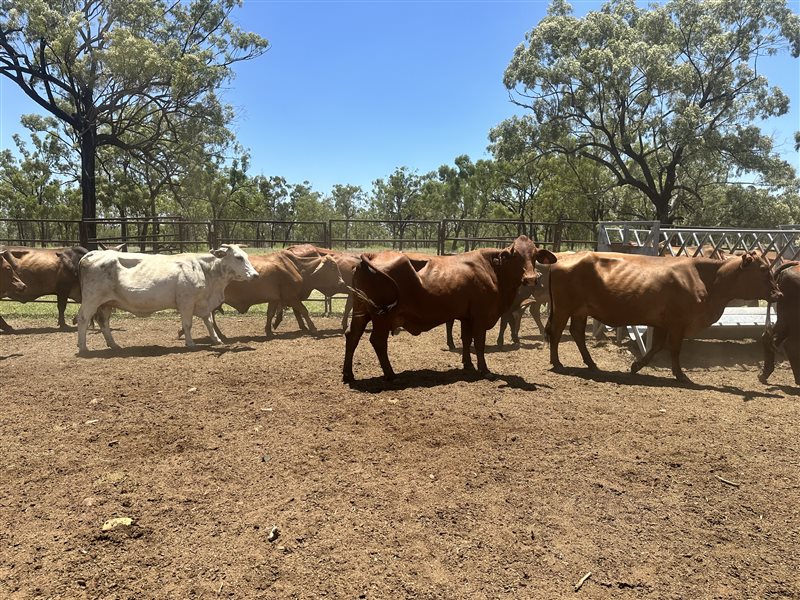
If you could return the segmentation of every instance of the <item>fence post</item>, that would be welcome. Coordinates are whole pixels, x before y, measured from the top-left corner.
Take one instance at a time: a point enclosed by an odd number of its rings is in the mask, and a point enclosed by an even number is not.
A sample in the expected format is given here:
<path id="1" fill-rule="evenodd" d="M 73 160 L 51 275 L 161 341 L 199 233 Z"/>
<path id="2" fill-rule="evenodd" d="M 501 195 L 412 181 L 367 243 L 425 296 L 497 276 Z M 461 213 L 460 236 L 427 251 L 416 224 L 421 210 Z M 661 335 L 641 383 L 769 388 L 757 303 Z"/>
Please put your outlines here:
<path id="1" fill-rule="evenodd" d="M 444 255 L 445 249 L 445 241 L 444 237 L 445 233 L 445 220 L 440 220 L 437 226 L 437 255 Z"/>
<path id="2" fill-rule="evenodd" d="M 559 218 L 555 226 L 553 238 L 553 252 L 560 252 L 562 236 L 563 234 L 563 222 L 562 218 Z"/>

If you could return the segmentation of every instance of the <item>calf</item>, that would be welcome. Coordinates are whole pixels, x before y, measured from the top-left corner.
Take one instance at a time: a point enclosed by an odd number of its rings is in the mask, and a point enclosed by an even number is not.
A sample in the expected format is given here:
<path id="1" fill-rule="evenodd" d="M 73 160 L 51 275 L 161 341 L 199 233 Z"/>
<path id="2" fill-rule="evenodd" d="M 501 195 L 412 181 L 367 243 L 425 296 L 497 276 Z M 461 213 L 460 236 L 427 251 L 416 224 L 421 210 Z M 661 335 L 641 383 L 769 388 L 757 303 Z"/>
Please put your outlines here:
<path id="1" fill-rule="evenodd" d="M 559 263 L 550 268 L 551 313 L 546 327 L 550 340 L 550 360 L 555 369 L 563 368 L 558 356 L 558 343 L 567 322 L 571 317 L 570 331 L 587 367 L 596 368 L 585 344 L 586 317 L 592 317 L 609 326 L 646 325 L 654 327 L 651 349 L 631 365 L 631 373 L 637 373 L 664 346 L 669 337 L 673 374 L 680 381 L 689 382 L 680 366 L 679 357 L 682 340 L 706 328 L 719 319 L 728 303 L 735 298 L 777 300 L 781 295 L 768 264 L 762 256 L 750 252 L 732 260 L 679 257 L 658 257 L 612 253 L 591 252 L 574 261 Z"/>
<path id="2" fill-rule="evenodd" d="M 248 259 L 247 254 L 235 245 L 225 245 L 209 254 L 150 255 L 135 253 L 121 253 L 111 250 L 91 251 L 80 262 L 80 273 L 83 299 L 78 315 L 78 345 L 80 353 L 87 353 L 86 332 L 89 321 L 97 313 L 99 325 L 109 348 L 119 348 L 113 339 L 109 325 L 111 308 L 120 308 L 141 317 L 160 310 L 174 308 L 180 312 L 186 347 L 195 347 L 191 334 L 192 316 L 202 317 L 213 343 L 220 342 L 213 325 L 212 310 L 222 303 L 226 286 L 232 281 L 251 280 L 258 275 Z"/>
<path id="3" fill-rule="evenodd" d="M 534 261 L 551 264 L 557 259 L 548 250 L 538 250 L 528 237 L 520 236 L 506 249 L 482 249 L 460 255 L 431 257 L 419 261 L 399 252 L 385 251 L 370 258 L 364 254 L 353 278 L 354 298 L 353 319 L 346 333 L 346 344 L 342 378 L 346 383 L 355 380 L 352 369 L 354 352 L 368 323 L 373 322 L 370 340 L 387 380 L 394 377 L 387 350 L 389 332 L 401 327 L 414 336 L 453 319 L 461 320 L 462 362 L 466 370 L 474 370 L 469 348 L 474 338 L 479 372 L 489 374 L 484 355 L 486 332 L 510 306 L 520 285 L 533 283 L 536 277 Z"/>
<path id="4" fill-rule="evenodd" d="M 13 288 L 0 292 L 0 296 L 24 303 L 46 295 L 56 295 L 58 311 L 58 326 L 63 329 L 67 327 L 64 315 L 68 299 L 81 302 L 81 294 L 78 273 L 78 262 L 88 252 L 84 247 L 76 246 L 71 248 L 43 248 L 9 247 L 8 252 L 15 261 L 15 270 L 19 278 L 26 285 L 23 291 Z"/>
<path id="5" fill-rule="evenodd" d="M 762 337 L 765 358 L 763 370 L 759 377 L 760 382 L 766 384 L 770 375 L 774 370 L 776 349 L 782 345 L 788 357 L 796 385 L 800 385 L 800 262 L 789 262 L 781 265 L 775 274 L 777 284 L 782 296 L 776 303 L 776 322 L 774 326 L 768 326 Z"/>

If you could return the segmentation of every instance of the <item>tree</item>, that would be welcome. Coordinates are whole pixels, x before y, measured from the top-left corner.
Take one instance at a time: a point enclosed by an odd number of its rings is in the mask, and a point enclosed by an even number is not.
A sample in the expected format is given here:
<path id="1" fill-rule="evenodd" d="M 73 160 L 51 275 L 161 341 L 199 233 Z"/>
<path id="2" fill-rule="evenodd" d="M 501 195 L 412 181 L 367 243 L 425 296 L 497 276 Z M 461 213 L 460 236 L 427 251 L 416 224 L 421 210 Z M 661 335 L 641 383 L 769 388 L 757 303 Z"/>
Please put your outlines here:
<path id="1" fill-rule="evenodd" d="M 403 245 L 402 241 L 409 221 L 419 218 L 419 200 L 421 196 L 422 178 L 418 175 L 409 171 L 407 167 L 397 167 L 387 180 L 379 179 L 373 182 L 372 208 L 381 220 L 395 221 L 389 228 L 394 239 L 401 238 L 399 248 L 402 249 Z"/>
<path id="2" fill-rule="evenodd" d="M 155 0 L 0 0 L 0 74 L 14 81 L 37 105 L 68 125 L 79 146 L 81 162 L 82 218 L 96 218 L 95 166 L 97 149 L 108 144 L 138 155 L 145 161 L 161 146 L 176 139 L 176 120 L 189 119 L 219 123 L 228 113 L 213 93 L 232 73 L 232 64 L 261 55 L 269 45 L 261 37 L 239 30 L 229 17 L 238 0 L 195 0 L 171 3 Z M 81 234 L 84 245 L 95 233 L 91 225 Z"/>
<path id="3" fill-rule="evenodd" d="M 686 173 L 694 164 L 714 162 L 724 165 L 725 179 L 748 172 L 773 182 L 788 181 L 794 177 L 791 167 L 774 153 L 772 141 L 753 124 L 756 120 L 786 114 L 789 100 L 779 88 L 771 87 L 759 71 L 761 58 L 789 48 L 796 58 L 800 52 L 800 17 L 790 11 L 785 0 L 675 0 L 647 9 L 639 8 L 633 0 L 614 0 L 582 18 L 573 17 L 566 1 L 555 0 L 544 19 L 526 36 L 527 43 L 518 46 L 503 79 L 515 102 L 533 113 L 503 125 L 523 130 L 536 150 L 582 156 L 608 169 L 619 186 L 633 186 L 652 203 L 658 219 L 667 224 L 674 219 L 679 192 L 701 198 Z"/>

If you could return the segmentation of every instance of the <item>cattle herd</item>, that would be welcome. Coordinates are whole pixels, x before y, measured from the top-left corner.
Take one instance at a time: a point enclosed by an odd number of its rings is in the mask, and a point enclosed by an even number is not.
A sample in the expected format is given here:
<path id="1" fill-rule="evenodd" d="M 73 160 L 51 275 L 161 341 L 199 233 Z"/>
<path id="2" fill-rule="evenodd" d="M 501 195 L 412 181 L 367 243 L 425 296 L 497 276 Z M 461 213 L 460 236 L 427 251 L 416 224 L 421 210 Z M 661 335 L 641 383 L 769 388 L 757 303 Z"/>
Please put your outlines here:
<path id="1" fill-rule="evenodd" d="M 502 345 L 505 327 L 510 326 L 512 338 L 517 343 L 520 315 L 529 306 L 550 345 L 550 361 L 554 369 L 562 369 L 557 348 L 566 323 L 587 367 L 597 369 L 584 341 L 588 316 L 610 326 L 645 325 L 653 328 L 652 347 L 630 367 L 636 374 L 668 343 L 675 378 L 688 382 L 679 362 L 682 340 L 713 324 L 733 299 L 764 300 L 776 304 L 776 323 L 767 326 L 762 337 L 766 364 L 759 378 L 764 384 L 774 368 L 774 350 L 782 345 L 788 355 L 796 383 L 800 383 L 800 262 L 787 262 L 772 270 L 765 257 L 753 252 L 722 258 L 654 257 L 608 252 L 550 253 L 522 235 L 504 249 L 481 249 L 448 257 L 392 251 L 359 254 L 335 251 L 304 244 L 269 254 L 248 256 L 240 246 L 227 243 L 209 253 L 153 255 L 126 252 L 124 247 L 88 251 L 81 247 L 46 249 L 0 246 L 0 296 L 24 302 L 49 294 L 57 297 L 59 327 L 67 327 L 64 314 L 68 298 L 81 303 L 77 318 L 79 355 L 87 354 L 86 334 L 92 320 L 98 325 L 108 347 L 118 348 L 108 324 L 114 307 L 142 316 L 167 308 L 179 311 L 186 346 L 194 347 L 191 328 L 194 315 L 203 319 L 213 344 L 226 340 L 214 319 L 214 311 L 226 303 L 244 314 L 253 305 L 268 303 L 265 333 L 268 339 L 281 321 L 284 308 L 291 308 L 301 329 L 315 329 L 304 303 L 314 289 L 329 297 L 340 292 L 348 294 L 342 324 L 345 334 L 343 381 L 353 382 L 353 355 L 368 324 L 372 325 L 370 340 L 386 379 L 395 377 L 387 352 L 389 336 L 401 329 L 415 335 L 446 323 L 448 347 L 455 349 L 451 331 L 455 320 L 460 321 L 463 368 L 473 371 L 472 347 L 480 374 L 490 375 L 484 354 L 487 331 L 501 320 L 498 344 Z M 549 304 L 549 317 L 545 328 L 538 319 L 540 305 Z M 0 331 L 13 330 L 0 315 Z"/>

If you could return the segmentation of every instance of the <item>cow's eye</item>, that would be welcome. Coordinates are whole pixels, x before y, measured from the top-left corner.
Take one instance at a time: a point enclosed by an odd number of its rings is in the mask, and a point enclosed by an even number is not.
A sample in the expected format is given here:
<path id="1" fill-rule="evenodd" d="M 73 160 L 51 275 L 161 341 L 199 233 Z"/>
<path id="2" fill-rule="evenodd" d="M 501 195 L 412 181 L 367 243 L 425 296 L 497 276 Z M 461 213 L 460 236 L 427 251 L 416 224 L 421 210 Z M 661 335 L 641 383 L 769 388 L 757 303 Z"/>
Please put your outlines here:
<path id="1" fill-rule="evenodd" d="M 243 257 L 241 256 L 237 256 L 236 259 L 242 261 L 243 259 Z"/>

